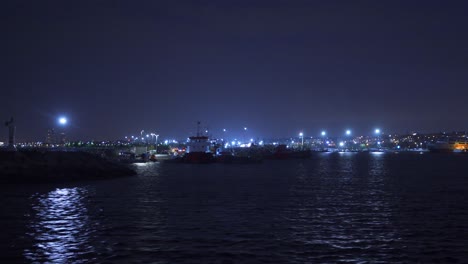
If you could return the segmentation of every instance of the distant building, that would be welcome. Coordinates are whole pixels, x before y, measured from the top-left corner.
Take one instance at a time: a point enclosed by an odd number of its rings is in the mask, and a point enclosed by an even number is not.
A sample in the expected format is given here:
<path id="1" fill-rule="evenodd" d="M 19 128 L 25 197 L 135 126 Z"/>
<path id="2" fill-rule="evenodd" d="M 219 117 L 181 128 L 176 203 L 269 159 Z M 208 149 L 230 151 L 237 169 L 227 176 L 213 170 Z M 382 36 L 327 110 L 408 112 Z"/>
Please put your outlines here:
<path id="1" fill-rule="evenodd" d="M 56 140 L 55 131 L 53 128 L 47 130 L 47 134 L 45 142 L 47 144 L 56 144 Z"/>
<path id="2" fill-rule="evenodd" d="M 63 132 L 59 134 L 58 137 L 58 143 L 61 144 L 65 144 L 67 141 L 66 134 Z"/>

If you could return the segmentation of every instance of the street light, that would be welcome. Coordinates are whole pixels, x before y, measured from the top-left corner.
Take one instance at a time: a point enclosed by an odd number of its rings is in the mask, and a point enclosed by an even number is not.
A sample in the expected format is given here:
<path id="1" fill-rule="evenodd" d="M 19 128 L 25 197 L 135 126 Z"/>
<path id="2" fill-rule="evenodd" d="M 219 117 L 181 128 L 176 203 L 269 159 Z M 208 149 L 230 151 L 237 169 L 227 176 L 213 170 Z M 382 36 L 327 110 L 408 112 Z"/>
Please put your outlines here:
<path id="1" fill-rule="evenodd" d="M 301 138 L 301 150 L 303 150 L 304 139 L 303 135 L 304 136 L 303 132 L 300 132 L 299 135 Z"/>
<path id="2" fill-rule="evenodd" d="M 59 126 L 62 126 L 63 128 L 63 129 L 59 135 L 59 136 L 58 140 L 60 144 L 65 144 L 66 142 L 65 131 L 65 127 L 66 127 L 68 123 L 68 119 L 64 116 L 60 116 L 57 121 Z M 57 138 L 56 139 L 57 141 Z"/>
<path id="3" fill-rule="evenodd" d="M 380 148 L 380 143 L 381 145 L 380 138 L 381 131 L 378 127 L 374 132 L 375 132 L 377 138 L 376 139 L 378 148 Z"/>
<path id="4" fill-rule="evenodd" d="M 244 130 L 243 141 L 246 142 L 246 135 L 247 127 L 244 127 Z"/>
<path id="5" fill-rule="evenodd" d="M 325 141 L 326 131 L 322 131 L 321 134 L 323 138 L 322 141 L 322 145 L 324 151 L 325 148 Z"/>
<path id="6" fill-rule="evenodd" d="M 155 144 L 155 151 L 157 155 L 157 148 L 158 144 L 157 143 L 159 135 L 154 133 L 151 133 L 152 138 L 154 135 L 156 139 Z"/>
<path id="7" fill-rule="evenodd" d="M 68 122 L 67 118 L 62 116 L 63 117 L 59 117 L 58 122 L 59 124 L 63 126 L 67 124 Z"/>

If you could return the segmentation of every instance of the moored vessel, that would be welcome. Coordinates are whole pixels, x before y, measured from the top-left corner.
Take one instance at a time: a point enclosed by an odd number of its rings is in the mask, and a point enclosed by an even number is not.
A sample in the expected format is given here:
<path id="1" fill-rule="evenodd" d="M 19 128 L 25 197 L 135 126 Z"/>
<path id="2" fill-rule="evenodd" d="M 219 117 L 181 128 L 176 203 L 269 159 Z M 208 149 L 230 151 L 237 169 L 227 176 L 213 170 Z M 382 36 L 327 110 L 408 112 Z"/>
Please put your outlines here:
<path id="1" fill-rule="evenodd" d="M 189 137 L 189 141 L 188 141 L 185 155 L 183 157 L 183 162 L 190 163 L 210 163 L 215 162 L 214 156 L 210 149 L 211 144 L 208 137 L 200 134 L 199 130 L 200 122 L 197 122 L 197 135 L 195 136 Z"/>

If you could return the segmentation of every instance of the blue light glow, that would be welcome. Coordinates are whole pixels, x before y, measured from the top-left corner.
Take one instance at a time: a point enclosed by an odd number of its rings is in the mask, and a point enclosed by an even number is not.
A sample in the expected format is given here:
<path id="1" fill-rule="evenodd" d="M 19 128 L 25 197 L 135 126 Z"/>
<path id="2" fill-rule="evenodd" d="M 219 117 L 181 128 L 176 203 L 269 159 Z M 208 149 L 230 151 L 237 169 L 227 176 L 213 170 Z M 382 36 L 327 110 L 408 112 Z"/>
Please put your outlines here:
<path id="1" fill-rule="evenodd" d="M 60 117 L 58 120 L 59 124 L 62 125 L 66 125 L 68 121 L 66 117 Z"/>

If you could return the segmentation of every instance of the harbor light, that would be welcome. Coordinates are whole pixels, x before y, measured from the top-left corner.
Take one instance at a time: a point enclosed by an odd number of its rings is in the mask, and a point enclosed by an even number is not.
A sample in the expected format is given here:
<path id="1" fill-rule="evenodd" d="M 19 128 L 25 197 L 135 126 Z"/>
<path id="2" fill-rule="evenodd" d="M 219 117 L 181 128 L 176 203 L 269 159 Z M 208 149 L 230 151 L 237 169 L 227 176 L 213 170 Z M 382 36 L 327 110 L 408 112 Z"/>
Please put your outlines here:
<path id="1" fill-rule="evenodd" d="M 301 149 L 303 149 L 304 141 L 304 136 L 303 132 L 300 132 L 299 135 L 301 138 L 301 143 L 302 141 L 301 145 Z"/>
<path id="2" fill-rule="evenodd" d="M 66 125 L 68 121 L 66 117 L 61 117 L 58 119 L 58 123 L 61 125 Z"/>

